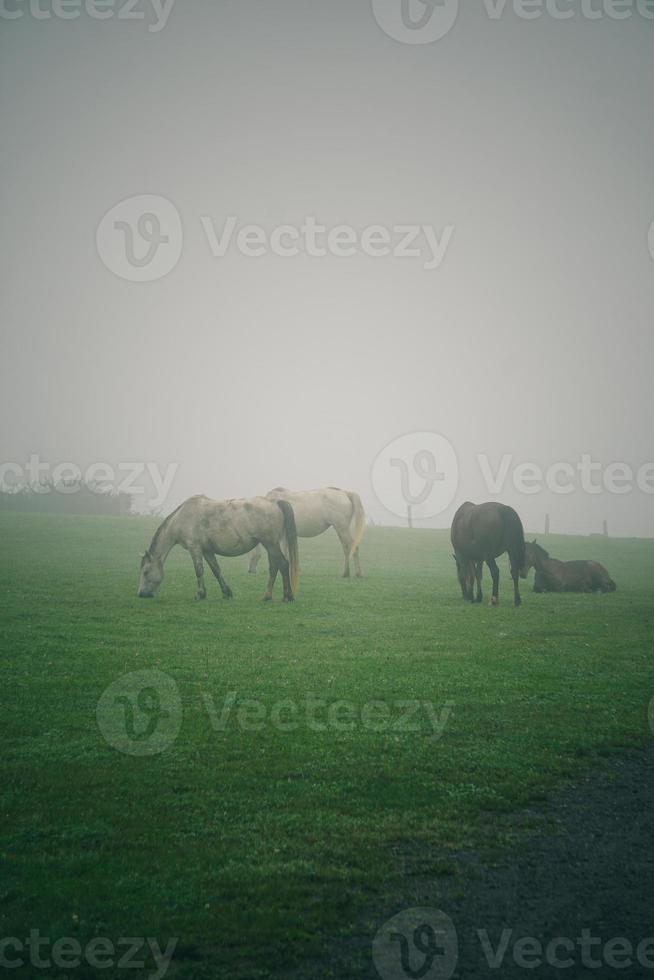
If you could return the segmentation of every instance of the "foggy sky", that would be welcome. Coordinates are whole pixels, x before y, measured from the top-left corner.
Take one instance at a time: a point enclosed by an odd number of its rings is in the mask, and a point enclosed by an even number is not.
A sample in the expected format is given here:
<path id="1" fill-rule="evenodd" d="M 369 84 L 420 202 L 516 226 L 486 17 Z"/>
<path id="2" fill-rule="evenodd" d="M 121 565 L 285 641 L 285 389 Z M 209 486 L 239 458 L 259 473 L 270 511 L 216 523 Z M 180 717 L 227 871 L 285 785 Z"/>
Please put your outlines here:
<path id="1" fill-rule="evenodd" d="M 375 521 L 399 522 L 375 497 L 370 468 L 383 446 L 408 432 L 435 431 L 450 440 L 460 463 L 459 488 L 450 508 L 425 523 L 446 527 L 460 501 L 488 499 L 475 457 L 548 465 L 581 457 L 639 467 L 654 458 L 652 395 L 654 268 L 647 235 L 654 216 L 654 21 L 635 15 L 628 19 L 522 20 L 509 9 L 495 21 L 478 5 L 463 6 L 452 32 L 433 44 L 403 44 L 385 34 L 375 18 L 369 1 L 177 0 L 164 29 L 153 33 L 139 20 L 40 20 L 29 14 L 0 22 L 0 98 L 3 114 L 1 461 L 23 461 L 33 452 L 53 462 L 150 461 L 180 465 L 164 513 L 194 492 L 221 498 L 259 494 L 279 484 L 298 489 L 337 484 L 358 490 Z M 200 218 L 209 216 L 219 231 L 230 214 L 241 224 L 300 226 L 309 215 L 328 227 L 421 224 L 455 228 L 442 265 L 427 271 L 416 257 L 247 257 L 231 247 L 223 258 L 212 256 Z M 128 282 L 107 269 L 97 253 L 96 230 L 105 213 L 122 200 L 138 194 L 163 195 L 181 214 L 184 242 L 180 261 L 166 277 L 150 282 Z M 654 535 L 654 497 L 636 490 L 627 494 L 519 494 L 509 480 L 499 499 L 518 508 L 528 529 L 540 530 L 547 510 L 555 531 L 599 531 L 605 517 L 613 534 Z"/>

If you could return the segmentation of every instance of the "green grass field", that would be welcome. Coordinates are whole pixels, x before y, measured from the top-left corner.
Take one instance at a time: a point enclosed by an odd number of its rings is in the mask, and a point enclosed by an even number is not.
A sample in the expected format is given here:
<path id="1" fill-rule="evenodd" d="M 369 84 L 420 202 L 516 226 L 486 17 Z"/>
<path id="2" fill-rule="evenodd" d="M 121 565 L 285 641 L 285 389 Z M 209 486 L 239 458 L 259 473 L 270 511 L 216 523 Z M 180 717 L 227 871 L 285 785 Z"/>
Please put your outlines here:
<path id="1" fill-rule="evenodd" d="M 274 604 L 263 604 L 264 562 L 256 577 L 248 576 L 245 558 L 221 563 L 236 598 L 227 603 L 208 574 L 209 601 L 194 602 L 195 580 L 189 555 L 174 551 L 156 600 L 136 599 L 139 560 L 155 525 L 152 521 L 0 514 L 3 666 L 2 713 L 0 935 L 26 938 L 31 928 L 50 938 L 76 937 L 83 946 L 94 937 L 156 937 L 163 950 L 172 936 L 179 939 L 168 977 L 241 980 L 278 975 L 322 951 L 329 938 L 345 935 L 360 915 L 373 915 L 398 885 L 403 850 L 421 854 L 426 872 L 448 872 L 448 853 L 460 847 L 502 847 L 501 817 L 618 747 L 638 745 L 651 738 L 647 707 L 654 690 L 652 649 L 654 541 L 551 537 L 542 540 L 556 558 L 593 557 L 605 563 L 619 587 L 614 595 L 537 595 L 523 582 L 523 607 L 514 610 L 506 558 L 501 558 L 500 607 L 464 605 L 460 597 L 447 532 L 369 528 L 362 546 L 363 580 L 340 579 L 341 552 L 335 534 L 301 543 L 302 583 L 296 604 L 282 604 L 279 581 Z M 117 750 L 103 735 L 96 710 L 103 691 L 128 672 L 156 669 L 172 678 L 180 699 L 178 736 L 161 753 L 145 756 Z M 229 691 L 237 700 L 222 729 L 215 729 L 207 704 L 220 714 Z M 408 732 L 402 700 L 422 703 Z M 148 700 L 134 723 L 140 733 L 151 718 Z M 12 976 L 50 976 L 50 970 L 25 968 Z M 438 738 L 424 702 L 444 726 Z M 98 976 L 84 964 L 70 976 Z M 101 976 L 125 976 L 124 970 L 108 967 Z M 286 731 L 294 705 L 296 728 Z"/>

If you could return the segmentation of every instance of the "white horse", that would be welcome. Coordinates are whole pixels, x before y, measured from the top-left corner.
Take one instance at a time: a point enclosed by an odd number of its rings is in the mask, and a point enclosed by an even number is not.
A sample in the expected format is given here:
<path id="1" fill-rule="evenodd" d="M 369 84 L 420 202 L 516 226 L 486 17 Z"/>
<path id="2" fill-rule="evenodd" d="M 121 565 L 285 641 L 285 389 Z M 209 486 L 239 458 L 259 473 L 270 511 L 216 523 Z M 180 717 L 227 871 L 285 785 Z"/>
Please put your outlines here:
<path id="1" fill-rule="evenodd" d="M 331 487 L 317 490 L 305 491 L 292 491 L 279 487 L 267 493 L 267 499 L 288 502 L 293 508 L 298 536 L 308 538 L 318 536 L 333 526 L 338 536 L 344 553 L 343 577 L 350 577 L 350 559 L 353 559 L 355 574 L 358 578 L 362 575 L 359 557 L 359 547 L 365 528 L 365 512 L 359 495 L 355 492 Z M 249 556 L 249 573 L 254 574 L 261 556 L 261 550 L 258 546 Z"/>
<path id="2" fill-rule="evenodd" d="M 299 578 L 299 565 L 296 528 L 292 507 L 283 500 L 274 501 L 261 497 L 251 499 L 216 501 L 204 496 L 195 496 L 188 499 L 167 517 L 157 529 L 142 559 L 138 596 L 142 598 L 153 597 L 164 578 L 164 562 L 175 544 L 184 547 L 192 557 L 198 584 L 197 599 L 206 599 L 203 558 L 220 584 L 224 599 L 232 598 L 232 592 L 223 577 L 215 555 L 230 556 L 243 555 L 262 544 L 268 553 L 270 575 L 264 599 L 270 600 L 277 573 L 282 575 L 285 601 L 293 601 Z"/>

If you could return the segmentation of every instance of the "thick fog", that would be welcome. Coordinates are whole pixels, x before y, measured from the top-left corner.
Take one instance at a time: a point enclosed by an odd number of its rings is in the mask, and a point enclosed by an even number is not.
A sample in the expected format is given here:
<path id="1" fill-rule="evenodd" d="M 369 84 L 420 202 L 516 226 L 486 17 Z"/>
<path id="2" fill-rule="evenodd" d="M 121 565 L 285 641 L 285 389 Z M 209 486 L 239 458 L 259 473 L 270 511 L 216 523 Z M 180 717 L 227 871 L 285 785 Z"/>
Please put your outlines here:
<path id="1" fill-rule="evenodd" d="M 300 489 L 331 485 L 357 489 L 376 523 L 404 522 L 400 480 L 404 475 L 417 525 L 447 527 L 458 502 L 496 498 L 517 507 L 528 530 L 540 531 L 549 512 L 553 531 L 599 533 L 606 518 L 611 535 L 654 535 L 654 462 L 652 392 L 654 285 L 654 5 L 564 0 L 557 5 L 461 4 L 451 29 L 435 40 L 417 36 L 431 9 L 419 0 L 402 0 L 231 2 L 220 0 L 87 4 L 73 0 L 4 0 L 0 25 L 3 142 L 1 458 L 6 485 L 19 482 L 31 457 L 49 469 L 67 461 L 86 474 L 91 464 L 105 464 L 120 483 L 129 464 L 150 465 L 173 482 L 158 495 L 150 477 L 137 476 L 137 509 L 166 512 L 194 492 L 219 498 L 256 495 L 279 485 Z M 435 473 L 437 499 L 421 503 L 421 488 Z M 430 17 L 453 17 L 457 7 L 447 0 Z"/>

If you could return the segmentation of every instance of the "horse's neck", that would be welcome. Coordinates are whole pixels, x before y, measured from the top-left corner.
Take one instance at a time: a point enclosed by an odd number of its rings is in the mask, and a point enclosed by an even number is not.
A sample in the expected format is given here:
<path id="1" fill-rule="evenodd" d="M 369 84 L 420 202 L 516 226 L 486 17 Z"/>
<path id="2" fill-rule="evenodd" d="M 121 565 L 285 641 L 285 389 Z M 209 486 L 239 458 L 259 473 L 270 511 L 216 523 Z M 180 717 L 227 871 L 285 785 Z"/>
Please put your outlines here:
<path id="1" fill-rule="evenodd" d="M 534 556 L 533 563 L 536 571 L 544 571 L 552 560 L 544 555 L 537 552 Z"/>
<path id="2" fill-rule="evenodd" d="M 164 561 L 173 547 L 177 542 L 173 521 L 169 521 L 160 527 L 149 549 L 152 557 Z"/>

